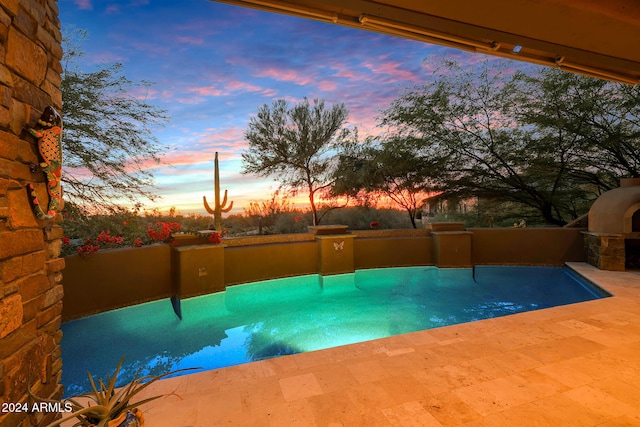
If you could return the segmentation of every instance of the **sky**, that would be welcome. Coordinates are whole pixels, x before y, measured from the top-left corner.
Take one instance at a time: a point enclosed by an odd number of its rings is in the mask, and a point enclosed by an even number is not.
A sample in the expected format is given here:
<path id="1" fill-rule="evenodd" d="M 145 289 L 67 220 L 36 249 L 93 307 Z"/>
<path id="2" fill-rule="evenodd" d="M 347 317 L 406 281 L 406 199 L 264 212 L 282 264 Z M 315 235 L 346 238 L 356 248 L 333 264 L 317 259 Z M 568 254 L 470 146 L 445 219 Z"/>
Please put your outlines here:
<path id="1" fill-rule="evenodd" d="M 283 98 L 292 104 L 299 103 L 304 97 L 324 99 L 328 107 L 343 102 L 349 110 L 348 127 L 357 127 L 361 137 L 383 133 L 376 123 L 380 113 L 407 89 L 427 83 L 443 58 L 455 59 L 460 65 L 471 66 L 491 57 L 316 21 L 233 6 L 206 0 L 58 0 L 62 29 L 74 27 L 88 31 L 88 37 L 81 46 L 85 53 L 81 65 L 87 72 L 102 64 L 123 63 L 123 75 L 134 81 L 144 80 L 154 83 L 146 95 L 149 102 L 168 111 L 171 119 L 162 127 L 152 129 L 154 135 L 166 148 L 162 164 L 152 169 L 160 199 L 155 203 L 143 201 L 146 209 L 156 208 L 165 211 L 174 206 L 181 213 L 205 213 L 201 197 L 213 202 L 213 161 L 215 152 L 219 152 L 221 190 L 227 189 L 234 206 L 232 213 L 240 213 L 250 202 L 269 200 L 279 184 L 273 179 L 241 174 L 241 153 L 249 147 L 243 136 L 250 119 L 261 106 Z M 305 208 L 306 195 L 293 199 L 294 207 Z"/>

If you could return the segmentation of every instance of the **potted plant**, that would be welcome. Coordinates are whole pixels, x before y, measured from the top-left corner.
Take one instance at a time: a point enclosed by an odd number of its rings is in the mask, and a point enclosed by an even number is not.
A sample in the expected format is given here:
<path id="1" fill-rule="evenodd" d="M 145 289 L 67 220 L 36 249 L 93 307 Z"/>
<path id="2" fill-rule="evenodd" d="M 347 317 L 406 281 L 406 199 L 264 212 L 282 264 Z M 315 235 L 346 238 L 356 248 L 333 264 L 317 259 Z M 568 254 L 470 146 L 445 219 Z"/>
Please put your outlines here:
<path id="1" fill-rule="evenodd" d="M 166 395 L 155 396 L 131 403 L 132 398 L 141 391 L 156 381 L 178 372 L 190 369 L 183 369 L 159 375 L 140 376 L 138 371 L 130 383 L 116 390 L 115 386 L 124 358 L 124 356 L 118 364 L 113 376 L 107 375 L 106 383 L 100 378 L 97 386 L 90 372 L 88 375 L 92 391 L 84 394 L 67 399 L 65 403 L 71 405 L 71 412 L 45 427 L 59 427 L 62 423 L 77 418 L 74 427 L 144 427 L 144 417 L 138 407 Z"/>

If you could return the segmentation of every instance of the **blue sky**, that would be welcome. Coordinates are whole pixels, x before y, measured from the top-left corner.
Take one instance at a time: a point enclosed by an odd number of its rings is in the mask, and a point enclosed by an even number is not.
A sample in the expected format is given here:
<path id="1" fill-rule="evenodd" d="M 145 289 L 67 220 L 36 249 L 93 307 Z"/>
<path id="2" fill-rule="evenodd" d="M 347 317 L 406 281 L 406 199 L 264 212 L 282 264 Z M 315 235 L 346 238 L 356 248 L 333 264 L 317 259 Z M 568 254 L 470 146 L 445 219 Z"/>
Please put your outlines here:
<path id="1" fill-rule="evenodd" d="M 174 205 L 182 213 L 193 212 L 204 213 L 202 195 L 213 201 L 213 153 L 219 151 L 222 189 L 227 189 L 237 214 L 250 202 L 268 199 L 279 185 L 275 181 L 241 173 L 241 153 L 248 147 L 243 135 L 249 120 L 261 106 L 283 98 L 295 104 L 304 98 L 324 98 L 327 104 L 344 103 L 350 111 L 348 126 L 358 128 L 361 136 L 380 133 L 375 120 L 385 108 L 407 88 L 426 83 L 444 56 L 470 66 L 490 57 L 334 25 L 227 5 L 206 0 L 59 0 L 60 17 L 63 27 L 73 26 L 89 31 L 89 36 L 82 46 L 86 54 L 82 66 L 89 70 L 103 62 L 124 64 L 124 75 L 131 80 L 154 82 L 147 96 L 152 103 L 169 111 L 171 121 L 153 132 L 160 142 L 169 147 L 163 158 L 164 164 L 153 169 L 160 200 L 156 203 L 145 203 L 145 207 L 165 210 Z M 304 207 L 303 196 L 295 206 Z"/>

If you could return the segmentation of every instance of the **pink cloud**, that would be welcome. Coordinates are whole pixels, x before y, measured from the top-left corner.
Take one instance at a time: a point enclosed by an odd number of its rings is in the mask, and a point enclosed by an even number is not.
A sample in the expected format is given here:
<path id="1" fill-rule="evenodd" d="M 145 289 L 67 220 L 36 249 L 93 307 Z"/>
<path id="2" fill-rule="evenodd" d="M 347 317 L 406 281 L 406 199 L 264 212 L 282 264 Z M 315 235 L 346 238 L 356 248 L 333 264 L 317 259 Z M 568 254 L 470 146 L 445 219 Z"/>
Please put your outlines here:
<path id="1" fill-rule="evenodd" d="M 195 93 L 202 96 L 222 96 L 226 94 L 223 90 L 219 89 L 214 85 L 212 86 L 194 87 L 190 87 L 185 90 L 191 93 Z"/>
<path id="2" fill-rule="evenodd" d="M 240 90 L 254 92 L 263 90 L 262 89 L 262 88 L 258 86 L 249 83 L 243 82 L 236 80 L 226 83 L 226 87 L 232 90 Z"/>
<path id="3" fill-rule="evenodd" d="M 75 0 L 75 3 L 78 8 L 82 10 L 92 10 L 93 8 L 93 6 L 91 0 Z"/>
<path id="4" fill-rule="evenodd" d="M 194 104 L 197 103 L 204 102 L 203 97 L 221 97 L 230 95 L 234 93 L 240 93 L 247 92 L 258 93 L 264 96 L 273 96 L 278 92 L 274 89 L 270 88 L 264 88 L 250 83 L 237 80 L 227 81 L 219 84 L 197 87 L 190 87 L 186 88 L 186 92 L 195 94 L 195 95 L 200 97 L 192 98 L 183 98 L 179 99 L 179 102 Z"/>
<path id="5" fill-rule="evenodd" d="M 402 64 L 396 62 L 388 61 L 387 62 L 373 63 L 372 62 L 362 64 L 369 69 L 375 74 L 381 74 L 391 76 L 393 76 L 390 81 L 392 82 L 399 81 L 416 81 L 421 80 L 419 76 L 417 76 L 412 72 L 407 70 L 403 70 L 399 68 Z"/>
<path id="6" fill-rule="evenodd" d="M 318 88 L 323 91 L 332 91 L 336 89 L 338 84 L 334 83 L 336 82 L 323 80 L 324 81 L 319 82 L 318 84 Z"/>
<path id="7" fill-rule="evenodd" d="M 291 69 L 284 70 L 284 69 L 267 68 L 259 71 L 253 75 L 254 77 L 267 78 L 272 78 L 279 81 L 290 82 L 303 86 L 313 81 L 313 76 L 307 73 L 302 73 L 299 71 Z"/>

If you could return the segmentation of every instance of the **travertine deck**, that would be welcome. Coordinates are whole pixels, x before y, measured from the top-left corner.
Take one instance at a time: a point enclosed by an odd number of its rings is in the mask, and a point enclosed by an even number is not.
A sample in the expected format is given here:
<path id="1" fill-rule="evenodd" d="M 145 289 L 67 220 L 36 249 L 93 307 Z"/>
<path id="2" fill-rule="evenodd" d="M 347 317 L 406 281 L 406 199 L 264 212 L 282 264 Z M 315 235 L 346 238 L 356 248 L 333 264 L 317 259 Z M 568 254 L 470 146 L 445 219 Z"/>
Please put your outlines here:
<path id="1" fill-rule="evenodd" d="M 182 397 L 168 396 L 145 406 L 147 425 L 153 427 L 219 426 L 491 426 L 640 426 L 640 272 L 604 272 L 585 264 L 572 264 L 576 269 L 616 295 L 610 298 L 419 332 L 336 348 L 289 356 L 165 380 L 153 385 L 150 394 L 174 392 Z"/>

